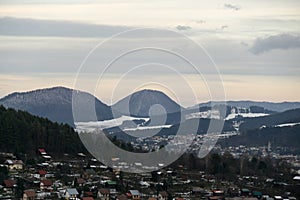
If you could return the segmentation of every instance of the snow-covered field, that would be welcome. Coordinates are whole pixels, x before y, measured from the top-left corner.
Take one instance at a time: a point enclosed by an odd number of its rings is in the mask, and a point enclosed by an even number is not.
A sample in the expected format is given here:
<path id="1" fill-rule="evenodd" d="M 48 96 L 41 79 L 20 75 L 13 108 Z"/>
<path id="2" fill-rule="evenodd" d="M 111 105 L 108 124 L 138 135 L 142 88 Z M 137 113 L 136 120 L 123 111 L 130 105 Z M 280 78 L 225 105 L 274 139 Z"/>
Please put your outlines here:
<path id="1" fill-rule="evenodd" d="M 228 115 L 225 119 L 225 120 L 229 120 L 233 119 L 238 116 L 240 115 L 241 116 L 245 118 L 249 118 L 260 117 L 269 115 L 270 114 L 262 113 L 232 113 Z"/>
<path id="2" fill-rule="evenodd" d="M 142 130 L 157 129 L 165 128 L 169 128 L 173 125 L 161 125 L 159 126 L 139 126 L 135 128 L 124 128 L 123 131 L 133 131 Z"/>
<path id="3" fill-rule="evenodd" d="M 300 122 L 296 122 L 298 123 L 288 123 L 284 124 L 276 125 L 276 127 L 283 127 L 292 126 L 299 125 L 300 123 Z"/>
<path id="4" fill-rule="evenodd" d="M 218 110 L 207 110 L 209 111 L 199 112 L 193 113 L 186 115 L 186 119 L 201 118 L 207 118 L 216 119 L 220 119 L 220 114 Z"/>

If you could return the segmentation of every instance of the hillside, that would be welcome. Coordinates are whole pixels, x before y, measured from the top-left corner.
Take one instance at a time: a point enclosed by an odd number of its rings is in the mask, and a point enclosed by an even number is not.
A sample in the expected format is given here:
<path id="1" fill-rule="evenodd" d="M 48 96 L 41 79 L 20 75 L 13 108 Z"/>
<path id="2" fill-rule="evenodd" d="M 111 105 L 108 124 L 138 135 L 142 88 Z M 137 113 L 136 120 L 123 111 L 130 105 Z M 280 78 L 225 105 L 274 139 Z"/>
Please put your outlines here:
<path id="1" fill-rule="evenodd" d="M 31 155 L 35 154 L 36 150 L 39 148 L 46 148 L 48 152 L 52 155 L 56 155 L 60 156 L 65 153 L 72 154 L 85 151 L 85 149 L 77 133 L 69 125 L 63 124 L 54 123 L 47 119 L 33 116 L 27 112 L 22 111 L 18 111 L 0 106 L 0 152 L 25 153 Z"/>
<path id="2" fill-rule="evenodd" d="M 290 149 L 294 149 L 294 152 L 299 153 L 300 153 L 300 125 L 294 125 L 296 126 L 278 127 L 273 127 L 258 129 L 249 130 L 245 132 L 240 135 L 229 138 L 221 142 L 222 145 L 229 146 L 243 145 L 248 146 L 267 146 L 269 142 L 270 142 L 273 147 L 289 147 Z"/>
<path id="3" fill-rule="evenodd" d="M 282 124 L 289 123 L 295 123 L 300 122 L 300 109 L 292 109 L 294 110 L 289 110 L 281 113 L 277 113 L 266 116 L 254 118 L 248 118 L 244 119 L 244 121 L 240 126 L 240 131 L 246 131 L 248 130 L 260 128 L 264 126 L 268 127 Z"/>

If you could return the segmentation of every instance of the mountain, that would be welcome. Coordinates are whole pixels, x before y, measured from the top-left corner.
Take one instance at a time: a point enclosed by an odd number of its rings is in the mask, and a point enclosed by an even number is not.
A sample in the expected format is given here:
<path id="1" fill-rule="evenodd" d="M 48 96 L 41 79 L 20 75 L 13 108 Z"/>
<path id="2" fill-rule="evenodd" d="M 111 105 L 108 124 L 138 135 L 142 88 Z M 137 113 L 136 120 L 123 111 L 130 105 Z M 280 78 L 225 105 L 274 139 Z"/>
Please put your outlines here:
<path id="1" fill-rule="evenodd" d="M 155 107 L 154 105 L 158 104 L 163 107 L 168 114 L 172 113 L 176 113 L 181 111 L 182 107 L 162 92 L 154 90 L 150 90 L 146 89 L 148 90 L 142 90 L 134 93 L 122 99 L 112 106 L 113 109 L 121 113 L 121 114 L 133 116 L 144 117 L 149 117 L 149 111 L 151 112 L 150 108 L 154 108 L 153 109 L 151 114 L 156 115 L 161 115 L 165 114 L 161 111 L 161 107 Z"/>
<path id="2" fill-rule="evenodd" d="M 61 156 L 66 153 L 75 155 L 80 152 L 86 152 L 86 151 L 78 135 L 73 128 L 66 124 L 60 124 L 52 122 L 45 118 L 37 117 L 32 115 L 27 112 L 21 111 L 17 111 L 13 109 L 7 109 L 0 105 L 0 152 L 22 153 L 26 153 L 30 156 L 34 156 L 38 148 L 45 148 L 50 155 Z"/>
<path id="3" fill-rule="evenodd" d="M 281 112 L 292 109 L 300 108 L 300 102 L 280 102 L 282 103 L 266 102 L 248 101 L 226 101 L 226 105 L 235 107 L 244 108 L 249 108 L 252 106 L 262 107 L 267 110 L 272 111 Z M 224 102 L 218 101 L 210 101 L 212 102 L 202 103 L 196 106 L 198 106 L 202 107 L 209 106 L 224 104 Z"/>
<path id="4" fill-rule="evenodd" d="M 47 118 L 53 121 L 61 123 L 66 123 L 74 127 L 74 123 L 72 111 L 72 94 L 74 90 L 68 88 L 62 87 L 52 87 L 54 88 L 41 89 L 28 92 L 17 93 L 13 93 L 1 99 L 0 98 L 0 103 L 6 107 L 13 108 L 17 110 L 21 110 L 26 111 L 34 115 Z M 82 102 L 94 101 L 98 120 L 103 120 L 112 119 L 112 115 L 111 108 L 103 103 L 91 94 L 84 92 L 76 91 L 76 95 L 85 100 Z M 82 120 L 88 121 L 88 116 L 83 116 Z"/>

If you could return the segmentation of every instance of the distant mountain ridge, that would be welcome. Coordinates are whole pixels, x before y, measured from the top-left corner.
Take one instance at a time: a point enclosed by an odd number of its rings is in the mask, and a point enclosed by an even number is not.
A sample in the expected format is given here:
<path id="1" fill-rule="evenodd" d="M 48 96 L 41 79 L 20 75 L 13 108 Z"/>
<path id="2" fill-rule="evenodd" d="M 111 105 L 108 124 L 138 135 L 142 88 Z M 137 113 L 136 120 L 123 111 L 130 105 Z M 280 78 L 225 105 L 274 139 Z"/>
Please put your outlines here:
<path id="1" fill-rule="evenodd" d="M 200 103 L 199 106 L 202 107 L 208 106 L 221 105 L 225 103 L 227 104 L 225 105 L 231 106 L 245 108 L 250 108 L 251 106 L 255 106 L 262 107 L 266 109 L 271 111 L 282 112 L 288 110 L 299 108 L 300 108 L 300 102 L 280 102 L 280 103 L 261 101 L 263 102 L 256 101 L 252 101 L 244 100 L 242 101 L 224 101 L 226 102 L 218 101 L 212 101 L 204 103 Z"/>
<path id="2" fill-rule="evenodd" d="M 103 103 L 93 95 L 82 91 L 76 91 L 76 95 L 80 96 L 82 105 L 84 106 L 86 102 L 95 102 L 95 107 L 97 118 L 99 121 L 117 118 L 123 115 L 141 117 L 148 117 L 151 113 L 158 117 L 153 117 L 149 123 L 153 125 L 173 124 L 177 124 L 189 114 L 189 118 L 203 118 L 204 115 L 211 115 L 210 110 L 220 110 L 223 106 L 227 116 L 232 113 L 233 109 L 240 111 L 246 110 L 247 112 L 272 114 L 273 111 L 280 112 L 291 109 L 300 108 L 300 102 L 285 102 L 279 103 L 247 101 L 227 101 L 225 107 L 224 102 L 212 101 L 214 102 L 201 103 L 189 108 L 184 108 L 161 91 L 147 89 L 145 90 L 141 90 L 127 96 L 116 103 L 110 106 Z M 52 88 L 40 89 L 28 92 L 16 92 L 8 95 L 0 100 L 0 104 L 18 110 L 26 111 L 34 115 L 47 118 L 53 121 L 61 123 L 66 123 L 74 127 L 74 122 L 72 110 L 72 95 L 75 90 L 63 87 L 54 87 Z M 89 118 L 88 113 L 82 112 L 83 117 L 78 120 L 81 121 L 90 121 L 95 119 Z M 167 114 L 167 123 L 161 123 L 165 114 Z M 151 111 L 151 109 L 157 104 L 161 105 Z M 162 111 L 161 106 L 165 109 L 166 113 Z"/>

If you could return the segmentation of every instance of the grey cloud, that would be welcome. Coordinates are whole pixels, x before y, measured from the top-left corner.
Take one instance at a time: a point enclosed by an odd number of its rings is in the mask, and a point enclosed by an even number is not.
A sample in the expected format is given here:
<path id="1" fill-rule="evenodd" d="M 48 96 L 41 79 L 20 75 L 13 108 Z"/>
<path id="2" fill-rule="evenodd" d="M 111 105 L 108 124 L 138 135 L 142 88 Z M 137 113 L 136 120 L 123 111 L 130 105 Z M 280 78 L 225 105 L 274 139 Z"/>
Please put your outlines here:
<path id="1" fill-rule="evenodd" d="M 207 22 L 204 20 L 196 20 L 195 22 L 199 24 L 203 24 Z"/>
<path id="2" fill-rule="evenodd" d="M 255 54 L 259 54 L 270 51 L 274 49 L 283 49 L 300 48 L 300 36 L 297 36 L 289 34 L 279 34 L 281 35 L 276 35 L 263 38 L 259 38 L 255 40 L 254 44 L 252 46 L 249 50 L 251 52 Z"/>
<path id="3" fill-rule="evenodd" d="M 73 1 L 65 0 L 42 0 L 44 1 L 36 0 L 25 0 L 27 1 L 21 0 L 0 0 L 0 4 L 5 5 L 5 4 L 12 5 L 16 5 L 39 4 L 71 4 L 88 3 L 92 3 L 97 2 L 94 0 L 71 0 Z"/>
<path id="4" fill-rule="evenodd" d="M 190 26 L 178 25 L 176 28 L 177 30 L 182 31 L 191 29 L 191 27 Z"/>
<path id="5" fill-rule="evenodd" d="M 233 10 L 237 11 L 241 9 L 241 6 L 232 4 L 224 4 L 224 8 Z"/>
<path id="6" fill-rule="evenodd" d="M 80 23 L 67 21 L 42 20 L 19 18 L 5 17 L 0 19 L 0 35 L 17 36 L 40 36 L 40 37 L 44 36 L 65 37 L 108 37 L 126 30 L 130 29 L 129 27 L 121 26 L 117 26 L 101 25 Z"/>
<path id="7" fill-rule="evenodd" d="M 228 26 L 226 25 L 222 25 L 224 26 L 221 26 L 222 31 L 223 30 L 228 28 Z"/>

